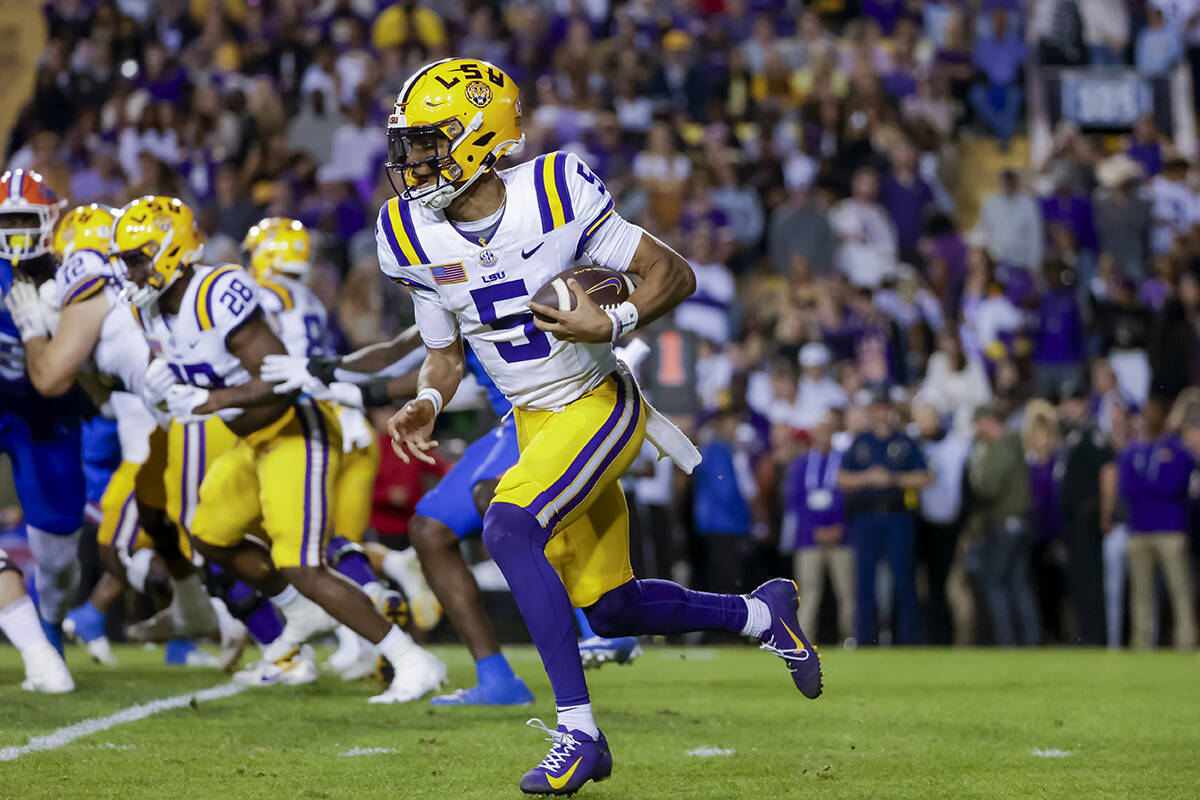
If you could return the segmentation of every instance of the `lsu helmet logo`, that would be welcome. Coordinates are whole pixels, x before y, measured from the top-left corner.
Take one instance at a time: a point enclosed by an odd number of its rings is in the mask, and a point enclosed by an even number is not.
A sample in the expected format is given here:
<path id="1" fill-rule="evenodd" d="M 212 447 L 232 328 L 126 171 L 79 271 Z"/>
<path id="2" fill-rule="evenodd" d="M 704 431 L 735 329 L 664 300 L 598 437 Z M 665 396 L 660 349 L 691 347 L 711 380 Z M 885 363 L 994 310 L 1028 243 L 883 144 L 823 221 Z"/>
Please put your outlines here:
<path id="1" fill-rule="evenodd" d="M 468 83 L 465 88 L 465 96 L 472 104 L 480 108 L 486 107 L 492 101 L 492 92 L 489 86 L 481 80 L 475 80 Z"/>

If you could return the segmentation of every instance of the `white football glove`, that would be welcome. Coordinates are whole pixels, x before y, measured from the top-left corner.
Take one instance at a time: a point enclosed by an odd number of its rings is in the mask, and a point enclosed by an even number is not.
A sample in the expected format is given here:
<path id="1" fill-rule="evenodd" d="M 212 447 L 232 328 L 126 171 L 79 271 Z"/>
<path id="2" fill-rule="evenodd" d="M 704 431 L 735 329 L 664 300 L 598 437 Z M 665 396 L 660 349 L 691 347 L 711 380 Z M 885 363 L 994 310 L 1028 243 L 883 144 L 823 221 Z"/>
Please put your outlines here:
<path id="1" fill-rule="evenodd" d="M 277 384 L 273 391 L 278 394 L 286 394 L 298 389 L 303 392 L 316 396 L 325 386 L 307 371 L 308 357 L 271 354 L 265 356 L 258 375 L 264 382 Z"/>
<path id="2" fill-rule="evenodd" d="M 339 381 L 331 384 L 327 387 L 322 386 L 321 391 L 312 393 L 317 399 L 329 401 L 361 411 L 364 409 L 364 402 L 361 388 L 355 384 Z"/>
<path id="3" fill-rule="evenodd" d="M 193 413 L 194 409 L 206 403 L 209 398 L 209 390 L 184 384 L 175 384 L 166 391 L 165 399 L 168 413 L 175 419 L 182 423 L 194 422 L 208 418 L 209 414 L 198 415 Z"/>
<path id="4" fill-rule="evenodd" d="M 342 434 L 342 444 L 343 452 L 347 453 L 368 447 L 374 440 L 374 434 L 364 414 L 360 409 L 347 406 L 338 406 L 338 419 Z"/>
<path id="5" fill-rule="evenodd" d="M 61 309 L 59 305 L 58 290 L 55 280 L 48 280 L 41 285 L 39 289 L 43 318 L 51 337 L 57 332 L 61 315 Z"/>
<path id="6" fill-rule="evenodd" d="M 164 400 L 169 389 L 178 383 L 178 379 L 171 370 L 166 360 L 161 358 L 155 358 L 149 363 L 143 378 L 142 394 L 145 401 L 151 407 L 157 406 Z"/>
<path id="7" fill-rule="evenodd" d="M 49 336 L 49 329 L 42 311 L 42 304 L 38 290 L 31 281 L 14 280 L 10 289 L 4 297 L 4 301 L 23 342 L 27 342 L 32 338 Z"/>

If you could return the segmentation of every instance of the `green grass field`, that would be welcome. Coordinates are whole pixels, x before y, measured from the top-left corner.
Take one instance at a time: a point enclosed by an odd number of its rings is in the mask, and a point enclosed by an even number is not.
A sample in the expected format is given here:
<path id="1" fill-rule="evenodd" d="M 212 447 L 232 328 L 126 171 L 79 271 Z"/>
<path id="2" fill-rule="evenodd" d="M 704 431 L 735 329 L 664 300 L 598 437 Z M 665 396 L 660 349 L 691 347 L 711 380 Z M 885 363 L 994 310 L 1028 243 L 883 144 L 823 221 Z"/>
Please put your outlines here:
<path id="1" fill-rule="evenodd" d="M 593 701 L 614 753 L 613 779 L 588 786 L 577 796 L 597 798 L 1183 798 L 1200 796 L 1200 657 L 1194 654 L 1037 651 L 830 650 L 825 657 L 826 693 L 814 702 L 796 692 L 778 660 L 748 646 L 695 649 L 653 647 L 632 667 L 609 666 L 590 674 Z M 548 685 L 531 648 L 512 648 L 509 657 L 539 697 L 531 709 L 434 709 L 425 703 L 378 707 L 364 702 L 378 687 L 326 678 L 309 687 L 259 689 L 165 712 L 78 739 L 62 747 L 0 762 L 0 798 L 268 798 L 272 800 L 340 798 L 517 798 L 519 775 L 542 758 L 549 744 L 523 722 L 532 715 L 554 720 Z M 68 654 L 79 687 L 74 695 L 47 697 L 19 691 L 20 661 L 12 647 L 0 647 L 0 748 L 27 744 L 32 737 L 141 703 L 216 686 L 227 680 L 213 671 L 164 668 L 160 652 L 118 647 L 122 666 L 114 671 L 90 664 L 78 648 Z M 459 686 L 474 676 L 463 648 L 438 648 Z M 709 757 L 688 756 L 688 751 L 709 747 L 733 752 Z M 356 748 L 385 750 L 356 756 L 343 755 Z M 1066 752 L 1057 758 L 1035 755 L 1034 750 Z"/>

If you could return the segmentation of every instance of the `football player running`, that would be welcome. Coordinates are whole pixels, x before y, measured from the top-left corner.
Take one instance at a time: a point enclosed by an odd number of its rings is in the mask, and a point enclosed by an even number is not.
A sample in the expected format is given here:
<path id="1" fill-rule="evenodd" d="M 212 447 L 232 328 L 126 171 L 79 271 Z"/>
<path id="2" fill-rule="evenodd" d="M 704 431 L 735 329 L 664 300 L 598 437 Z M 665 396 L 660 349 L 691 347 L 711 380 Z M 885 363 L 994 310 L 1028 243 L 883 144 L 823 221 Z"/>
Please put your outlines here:
<path id="1" fill-rule="evenodd" d="M 213 607 L 177 526 L 168 519 L 165 480 L 167 437 L 140 395 L 151 352 L 135 319 L 121 297 L 106 254 L 117 210 L 96 204 L 74 208 L 63 216 L 53 237 L 52 252 L 59 264 L 55 276 L 56 293 L 50 306 L 58 321 L 54 328 L 29 337 L 25 344 L 27 368 L 33 385 L 45 398 L 65 395 L 79 379 L 97 404 L 111 408 L 116 420 L 122 461 L 112 474 L 99 504 L 102 516 L 98 532 L 101 560 L 108 572 L 88 602 L 68 615 L 75 634 L 86 643 L 90 654 L 103 664 L 116 664 L 103 632 L 106 608 L 130 583 L 138 590 L 171 597 L 176 626 L 183 634 L 218 634 L 223 644 L 219 667 L 230 668 L 246 644 L 246 627 Z M 34 315 L 41 298 L 20 286 L 8 299 L 15 315 Z M 152 558 L 156 549 L 162 560 Z"/>
<path id="2" fill-rule="evenodd" d="M 52 236 L 63 205 L 38 173 L 17 169 L 0 175 L 0 290 L 5 296 L 5 307 L 0 309 L 0 452 L 9 455 L 31 550 L 35 557 L 35 582 L 39 614 L 51 643 L 61 652 L 61 626 L 81 576 L 77 557 L 85 500 L 80 421 L 88 402 L 77 390 L 57 398 L 45 399 L 36 392 L 25 369 L 24 342 L 46 334 L 49 325 L 38 303 L 19 305 L 14 300 L 41 291 L 53 293 L 55 268 L 51 250 Z"/>
<path id="3" fill-rule="evenodd" d="M 686 261 L 661 242 L 617 215 L 605 186 L 576 155 L 554 151 L 507 170 L 495 170 L 497 160 L 524 145 L 518 91 L 510 78 L 495 66 L 473 59 L 447 59 L 424 66 L 405 83 L 388 124 L 388 173 L 398 194 L 381 209 L 375 235 L 384 274 L 410 288 L 418 326 L 427 349 L 416 395 L 388 423 L 399 457 L 426 460 L 437 443 L 428 439 L 438 413 L 454 393 L 465 371 L 464 338 L 513 407 L 520 453 L 517 463 L 504 473 L 484 517 L 483 541 L 507 580 L 549 676 L 558 710 L 557 727 L 547 731 L 553 744 L 545 758 L 521 778 L 520 788 L 530 794 L 568 794 L 611 774 L 613 757 L 593 717 L 572 618 L 572 606 L 583 608 L 597 634 L 608 636 L 658 634 L 722 628 L 758 638 L 763 646 L 783 658 L 798 689 L 811 698 L 822 691 L 819 657 L 797 624 L 797 590 L 792 580 L 771 580 L 747 596 L 698 593 L 667 581 L 634 579 L 629 561 L 628 512 L 618 480 L 632 463 L 646 436 L 689 471 L 699 458 L 693 445 L 645 402 L 629 373 L 618 365 L 612 346 L 621 336 L 671 310 L 694 290 L 694 277 Z M 610 313 L 595 305 L 576 280 L 568 282 L 578 307 L 567 312 L 530 302 L 533 294 L 566 267 L 588 261 L 641 278 L 630 298 Z"/>
<path id="4" fill-rule="evenodd" d="M 365 594 L 327 570 L 323 559 L 332 520 L 333 486 L 341 461 L 341 432 L 333 406 L 293 395 L 279 396 L 257 376 L 265 354 L 287 352 L 261 310 L 256 282 L 241 266 L 229 264 L 213 267 L 196 264 L 202 241 L 192 211 L 177 198 L 145 197 L 128 203 L 115 224 L 110 251 L 146 338 L 174 379 L 168 385 L 147 375 L 147 384 L 176 419 L 187 421 L 219 414 L 237 440 L 215 459 L 204 478 L 189 529 L 199 551 L 210 561 L 237 574 L 271 598 L 291 625 L 298 609 L 310 600 L 372 643 L 394 668 L 394 678 L 386 691 L 370 700 L 381 703 L 403 702 L 418 698 L 445 680 L 445 666 L 381 616 Z M 269 553 L 246 536 L 259 531 L 269 540 Z"/>
<path id="5" fill-rule="evenodd" d="M 312 242 L 306 227 L 297 220 L 275 216 L 263 219 L 250 228 L 242 243 L 244 262 L 260 287 L 259 301 L 290 356 L 306 358 L 332 357 L 335 352 L 330 336 L 327 309 L 309 287 L 312 273 Z M 342 463 L 335 482 L 332 533 L 325 551 L 327 564 L 362 588 L 385 616 L 402 625 L 408 609 L 399 593 L 385 588 L 374 573 L 361 544 L 370 521 L 371 495 L 380 460 L 379 444 L 361 408 L 361 396 L 350 386 L 348 401 L 337 403 L 338 421 L 342 431 Z M 326 664 L 348 681 L 374 673 L 376 666 L 375 648 L 344 625 L 336 629 L 339 645 Z M 321 399 L 338 399 L 326 392 Z"/>

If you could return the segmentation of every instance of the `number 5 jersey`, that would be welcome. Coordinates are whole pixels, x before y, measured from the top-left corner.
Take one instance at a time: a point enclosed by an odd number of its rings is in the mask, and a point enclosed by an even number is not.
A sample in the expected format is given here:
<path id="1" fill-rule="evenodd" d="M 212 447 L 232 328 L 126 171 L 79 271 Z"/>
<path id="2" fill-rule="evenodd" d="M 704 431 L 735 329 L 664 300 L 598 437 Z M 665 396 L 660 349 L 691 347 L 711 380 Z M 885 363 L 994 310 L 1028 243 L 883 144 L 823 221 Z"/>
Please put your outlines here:
<path id="1" fill-rule="evenodd" d="M 428 348 L 448 347 L 461 332 L 495 383 L 516 407 L 531 409 L 555 409 L 580 398 L 618 366 L 610 343 L 587 344 L 563 342 L 537 329 L 527 305 L 534 293 L 558 273 L 574 263 L 593 263 L 623 272 L 630 264 L 644 231 L 615 214 L 612 199 L 604 185 L 576 155 L 555 151 L 497 174 L 505 184 L 506 201 L 490 237 L 466 233 L 446 219 L 444 213 L 392 197 L 381 210 L 375 232 L 381 269 L 392 281 L 410 288 L 421 336 Z"/>

